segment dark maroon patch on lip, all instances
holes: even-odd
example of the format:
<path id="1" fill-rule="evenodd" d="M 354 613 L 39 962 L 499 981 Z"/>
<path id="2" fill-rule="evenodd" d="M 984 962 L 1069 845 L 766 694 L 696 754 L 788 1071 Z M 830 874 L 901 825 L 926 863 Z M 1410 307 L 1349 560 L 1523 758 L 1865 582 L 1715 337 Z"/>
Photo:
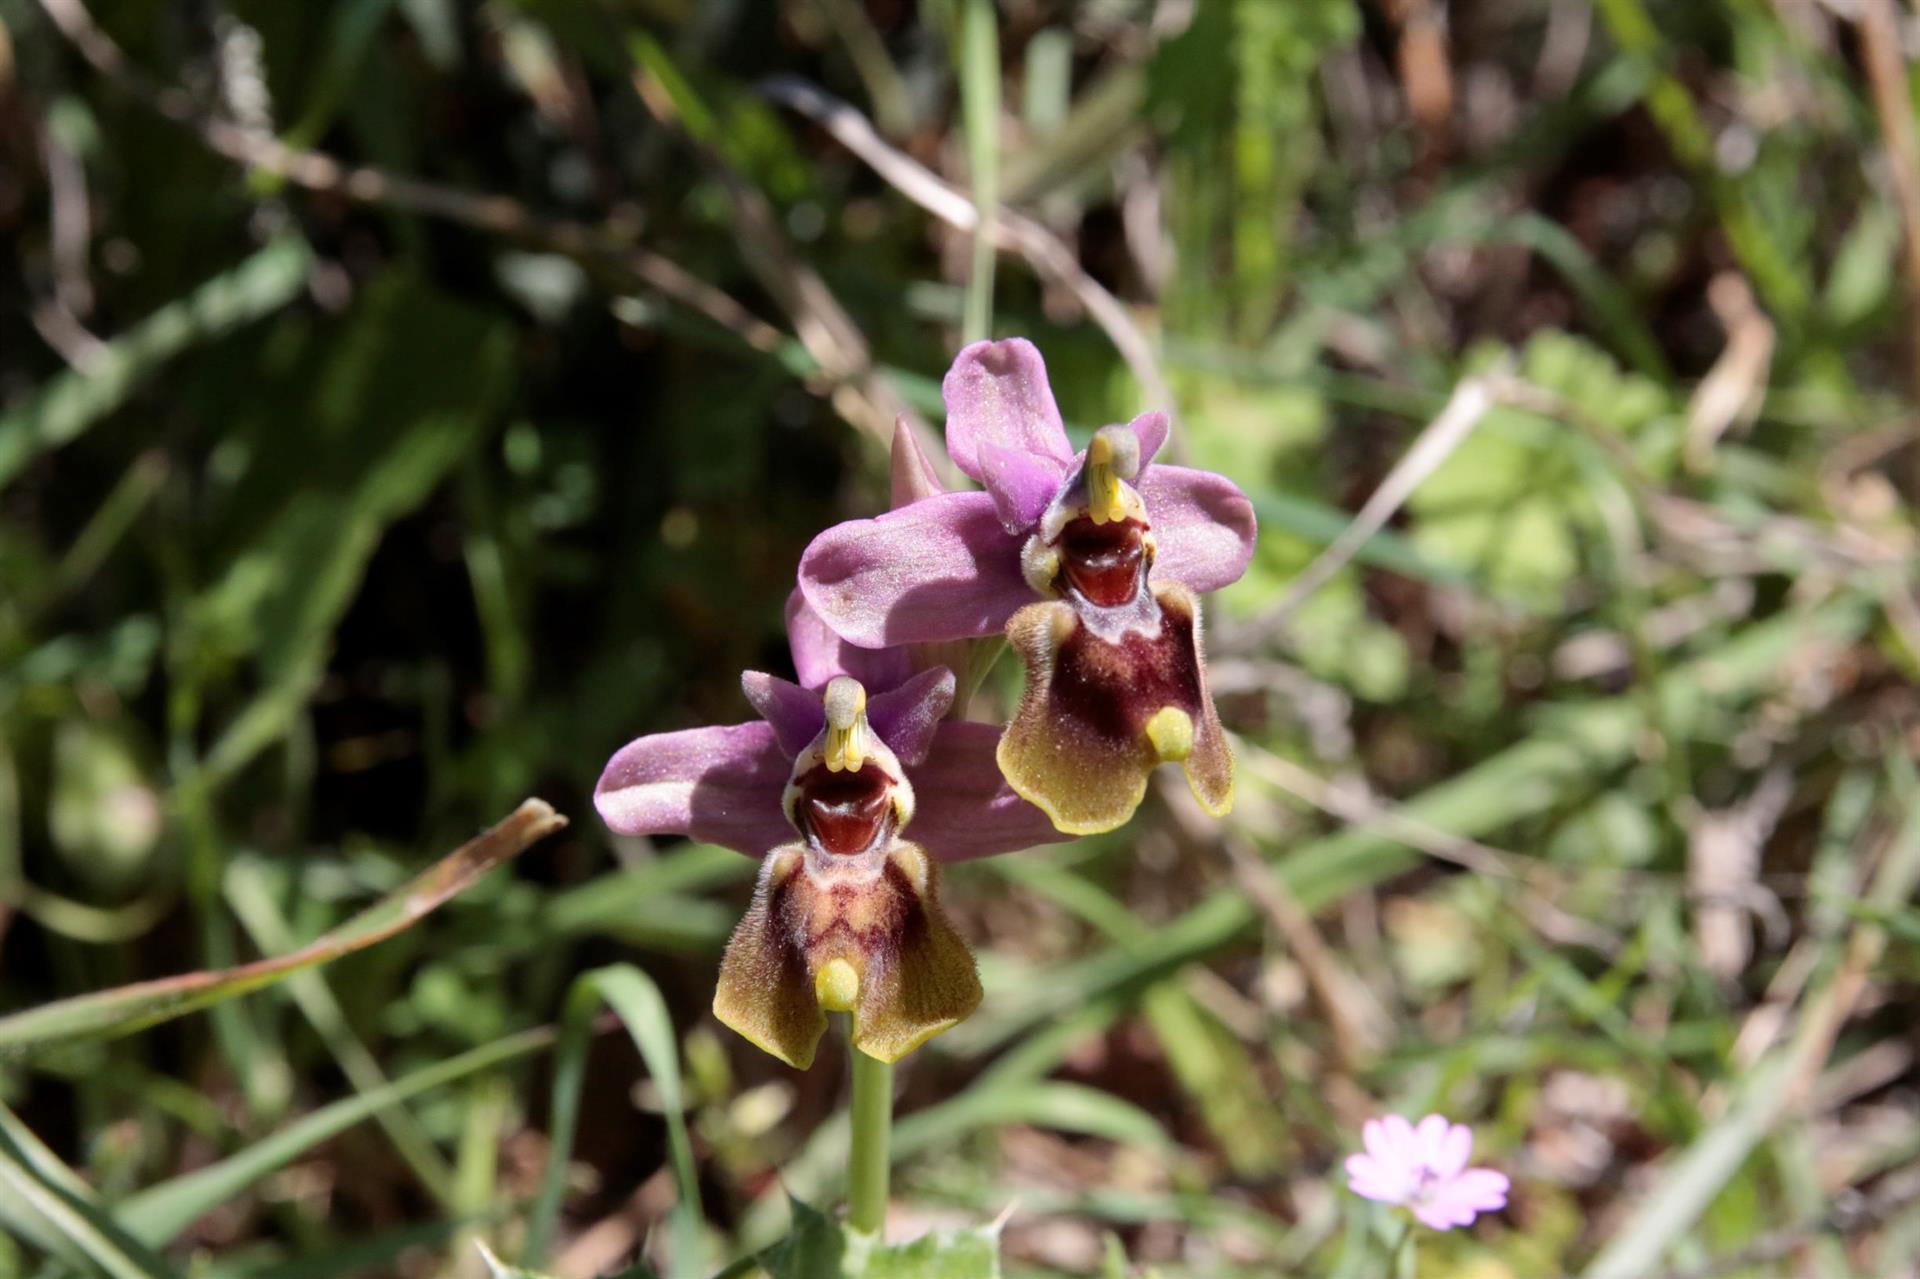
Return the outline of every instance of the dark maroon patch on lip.
<path id="1" fill-rule="evenodd" d="M 871 760 L 859 770 L 834 772 L 819 764 L 798 780 L 801 794 L 797 807 L 801 820 L 816 844 L 825 851 L 837 855 L 855 855 L 873 847 L 892 815 L 892 779 Z"/>
<path id="2" fill-rule="evenodd" d="M 1058 548 L 1069 587 L 1097 607 L 1117 607 L 1134 599 L 1140 588 L 1145 565 L 1144 526 L 1133 519 L 1097 524 L 1089 517 L 1080 517 L 1069 522 L 1059 538 Z"/>
<path id="3" fill-rule="evenodd" d="M 1149 633 L 1128 630 L 1116 641 L 1104 640 L 1083 622 L 1062 642 L 1055 658 L 1049 701 L 1051 710 L 1108 739 L 1132 741 L 1139 739 L 1149 718 L 1163 707 L 1175 706 L 1198 718 L 1203 708 L 1202 679 L 1191 618 L 1176 618 L 1167 608 L 1159 607 L 1157 631 Z"/>

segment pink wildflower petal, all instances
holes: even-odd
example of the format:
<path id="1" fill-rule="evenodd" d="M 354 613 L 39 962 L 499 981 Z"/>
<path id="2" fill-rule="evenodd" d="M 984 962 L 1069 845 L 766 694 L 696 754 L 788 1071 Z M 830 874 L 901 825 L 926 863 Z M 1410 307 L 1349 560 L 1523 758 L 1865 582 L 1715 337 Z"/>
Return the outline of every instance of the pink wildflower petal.
<path id="1" fill-rule="evenodd" d="M 998 634 L 1014 612 L 1034 598 L 1020 567 L 1020 542 L 1005 531 L 989 494 L 971 492 L 936 495 L 874 519 L 855 520 L 836 525 L 817 536 L 800 559 L 800 585 L 807 601 L 829 627 L 853 644 L 873 648 Z"/>
<path id="2" fill-rule="evenodd" d="M 629 743 L 612 757 L 597 784 L 593 802 L 608 826 L 617 833 L 633 835 L 684 834 L 757 857 L 793 838 L 793 831 L 781 810 L 780 798 L 791 764 L 779 747 L 770 724 L 755 722 L 649 735 Z"/>
<path id="3" fill-rule="evenodd" d="M 959 861 L 1038 846 L 1070 838 L 1058 832 L 1044 812 L 1019 797 L 1003 780 L 994 756 L 1001 730 L 995 725 L 950 721 L 938 725 L 925 761 L 908 771 L 915 790 L 915 813 L 903 836 L 925 847 L 942 861 Z"/>
<path id="4" fill-rule="evenodd" d="M 1349 1157 L 1345 1164 L 1349 1177 L 1349 1189 L 1365 1198 L 1388 1203 L 1403 1203 L 1406 1197 L 1406 1187 L 1403 1181 L 1392 1176 L 1369 1155 L 1357 1154 Z"/>
<path id="5" fill-rule="evenodd" d="M 1478 1212 L 1487 1212 L 1501 1209 L 1506 1206 L 1510 1189 L 1510 1182 L 1506 1175 L 1492 1169 L 1476 1168 L 1467 1170 L 1448 1182 L 1449 1199 Z"/>
<path id="6" fill-rule="evenodd" d="M 872 695 L 867 703 L 870 726 L 896 755 L 902 765 L 911 768 L 922 761 L 931 745 L 936 729 L 952 704 L 956 683 L 954 675 L 946 667 L 935 667 L 912 677 L 898 688 Z"/>
<path id="7" fill-rule="evenodd" d="M 986 477 L 979 455 L 979 444 L 986 442 L 1055 461 L 1064 469 L 1073 456 L 1048 380 L 1043 359 L 1032 343 L 1020 337 L 997 342 L 976 342 L 959 352 L 943 381 L 942 391 L 947 410 L 946 437 L 948 452 L 957 466 L 972 478 L 985 484 Z"/>
<path id="8" fill-rule="evenodd" d="M 1379 1117 L 1365 1121 L 1362 1131 L 1363 1143 L 1366 1149 L 1375 1159 L 1384 1161 L 1388 1156 L 1392 1148 L 1388 1140 L 1384 1123 Z"/>
<path id="9" fill-rule="evenodd" d="M 803 593 L 796 587 L 789 597 L 785 613 L 786 628 L 799 685 L 818 693 L 836 675 L 848 675 L 858 680 L 873 694 L 900 686 L 913 674 L 912 655 L 904 648 L 864 648 L 848 643 L 832 630 L 806 602 Z"/>
<path id="10" fill-rule="evenodd" d="M 1473 1169 L 1436 1185 L 1414 1209 L 1422 1221 L 1439 1229 L 1470 1225 L 1478 1214 L 1502 1209 L 1507 1201 L 1508 1181 L 1504 1175 L 1487 1169 Z M 1446 1225 L 1435 1224 L 1444 1220 Z"/>
<path id="11" fill-rule="evenodd" d="M 1412 1212 L 1417 1219 L 1434 1230 L 1447 1231 L 1458 1225 L 1470 1224 L 1471 1220 L 1470 1216 L 1464 1221 L 1457 1220 L 1451 1208 L 1447 1205 L 1428 1200 L 1412 1204 Z"/>
<path id="12" fill-rule="evenodd" d="M 1451 1129 L 1449 1121 L 1443 1115 L 1431 1114 L 1422 1119 L 1415 1128 L 1417 1157 L 1420 1164 L 1430 1171 L 1438 1172 L 1444 1146 Z"/>
<path id="13" fill-rule="evenodd" d="M 1155 581 L 1178 581 L 1201 595 L 1231 584 L 1243 575 L 1253 553 L 1257 530 L 1252 506 L 1240 489 L 1225 477 L 1206 471 L 1167 465 L 1146 467 L 1134 483 L 1145 504 L 1157 547 L 1153 571 Z"/>
<path id="14" fill-rule="evenodd" d="M 1170 432 L 1170 420 L 1166 411 L 1154 410 L 1138 415 L 1129 425 L 1139 444 L 1139 463 L 1144 469 L 1164 444 Z"/>

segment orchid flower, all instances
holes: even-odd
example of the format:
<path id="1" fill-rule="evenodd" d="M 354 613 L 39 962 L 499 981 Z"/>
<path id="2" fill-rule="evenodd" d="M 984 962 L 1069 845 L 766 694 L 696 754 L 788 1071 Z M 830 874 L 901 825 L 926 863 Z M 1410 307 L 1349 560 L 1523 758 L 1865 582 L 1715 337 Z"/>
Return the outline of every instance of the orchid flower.
<path id="1" fill-rule="evenodd" d="M 1350 1190 L 1366 1198 L 1406 1208 L 1423 1224 L 1441 1231 L 1471 1224 L 1477 1215 L 1505 1208 L 1510 1184 L 1505 1174 L 1489 1169 L 1468 1167 L 1473 1137 L 1468 1126 L 1451 1124 L 1445 1117 L 1434 1113 L 1423 1118 L 1417 1126 L 1397 1114 L 1367 1121 L 1362 1130 L 1365 1152 L 1350 1156 L 1346 1162 Z"/>
<path id="2" fill-rule="evenodd" d="M 971 954 L 940 909 L 937 858 L 961 859 L 1023 848 L 1058 838 L 1045 818 L 1002 783 L 993 763 L 996 728 L 943 720 L 954 696 L 954 676 L 943 667 L 907 677 L 904 654 L 858 650 L 842 654 L 837 638 L 797 603 L 789 611 L 796 666 L 807 687 L 755 671 L 743 674 L 742 686 L 760 721 L 643 736 L 614 754 L 595 789 L 595 805 L 611 829 L 624 834 L 682 833 L 764 858 L 753 898 L 723 957 L 714 1007 L 720 1020 L 771 1054 L 800 1069 L 810 1065 L 829 1010 L 854 1013 L 854 1045 L 879 1060 L 892 1061 L 973 1012 L 981 993 Z M 845 661 L 871 679 L 904 681 L 869 698 L 862 680 L 841 672 Z M 901 836 L 911 820 L 918 843 Z"/>
<path id="3" fill-rule="evenodd" d="M 998 765 L 1014 790 L 1044 810 L 1062 833 L 1093 834 L 1124 824 L 1144 795 L 1148 774 L 1158 763 L 1180 761 L 1197 799 L 1216 815 L 1231 805 L 1232 759 L 1206 686 L 1197 595 L 1239 579 L 1251 556 L 1256 527 L 1250 503 L 1231 481 L 1209 472 L 1152 462 L 1170 430 L 1166 413 L 1154 411 L 1097 432 L 1086 451 L 1072 452 L 1037 349 L 1018 338 L 970 345 L 958 355 L 944 382 L 947 452 L 986 491 L 931 494 L 877 518 L 843 523 L 818 536 L 801 559 L 800 590 L 825 624 L 850 643 L 875 649 L 1005 633 L 1027 667 L 1026 693 L 997 750 Z"/>

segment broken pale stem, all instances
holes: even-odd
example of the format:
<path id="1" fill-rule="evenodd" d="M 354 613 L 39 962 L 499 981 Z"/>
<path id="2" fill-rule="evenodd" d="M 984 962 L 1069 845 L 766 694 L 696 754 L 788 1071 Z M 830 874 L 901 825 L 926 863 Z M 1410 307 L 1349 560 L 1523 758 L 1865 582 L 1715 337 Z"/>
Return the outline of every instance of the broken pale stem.
<path id="1" fill-rule="evenodd" d="M 849 1037 L 849 1050 L 852 1066 L 851 1126 L 852 1130 L 849 1181 L 849 1222 L 854 1228 L 877 1235 L 883 1232 L 888 1198 L 893 1065 L 877 1060 L 853 1046 Z"/>

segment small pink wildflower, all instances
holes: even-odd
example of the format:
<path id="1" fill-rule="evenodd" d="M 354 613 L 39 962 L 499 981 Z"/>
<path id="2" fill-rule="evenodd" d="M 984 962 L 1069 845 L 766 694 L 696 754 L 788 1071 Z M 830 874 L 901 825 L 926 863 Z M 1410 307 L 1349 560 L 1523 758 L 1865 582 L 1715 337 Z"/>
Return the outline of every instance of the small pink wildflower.
<path id="1" fill-rule="evenodd" d="M 1346 1161 L 1350 1190 L 1366 1198 L 1408 1208 L 1420 1222 L 1438 1231 L 1470 1225 L 1478 1214 L 1505 1208 L 1510 1182 L 1504 1174 L 1487 1168 L 1467 1168 L 1473 1139 L 1469 1127 L 1451 1124 L 1444 1116 L 1432 1113 L 1415 1125 L 1397 1114 L 1370 1120 L 1363 1127 L 1364 1153 L 1352 1155 Z"/>

